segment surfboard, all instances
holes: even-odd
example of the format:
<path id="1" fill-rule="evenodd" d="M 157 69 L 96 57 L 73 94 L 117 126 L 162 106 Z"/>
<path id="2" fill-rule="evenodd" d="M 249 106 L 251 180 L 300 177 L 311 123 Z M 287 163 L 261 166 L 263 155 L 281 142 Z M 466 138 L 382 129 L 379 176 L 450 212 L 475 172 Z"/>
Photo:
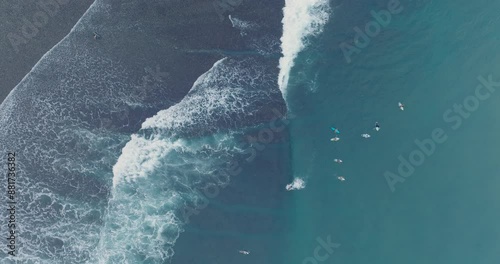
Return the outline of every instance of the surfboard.
<path id="1" fill-rule="evenodd" d="M 400 102 L 398 102 L 398 106 L 403 112 L 404 110 L 404 105 Z"/>

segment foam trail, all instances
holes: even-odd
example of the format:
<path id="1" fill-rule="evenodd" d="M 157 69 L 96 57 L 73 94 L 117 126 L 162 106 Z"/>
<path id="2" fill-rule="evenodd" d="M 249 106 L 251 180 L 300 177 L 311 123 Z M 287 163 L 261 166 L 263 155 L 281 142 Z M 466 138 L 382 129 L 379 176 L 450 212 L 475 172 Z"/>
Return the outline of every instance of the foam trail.
<path id="1" fill-rule="evenodd" d="M 307 38 L 318 34 L 322 32 L 324 26 L 328 20 L 330 11 L 329 0 L 285 0 L 285 6 L 283 9 L 283 34 L 281 38 L 282 57 L 279 62 L 280 74 L 279 72 L 278 82 L 281 92 L 285 95 L 289 77 L 289 73 L 294 64 L 294 61 L 299 52 L 307 45 Z"/>

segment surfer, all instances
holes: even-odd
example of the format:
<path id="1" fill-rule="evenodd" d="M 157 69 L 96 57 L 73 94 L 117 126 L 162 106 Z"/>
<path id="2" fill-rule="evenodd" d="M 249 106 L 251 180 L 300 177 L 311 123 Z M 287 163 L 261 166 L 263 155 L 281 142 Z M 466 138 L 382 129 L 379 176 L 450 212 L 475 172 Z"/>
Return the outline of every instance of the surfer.
<path id="1" fill-rule="evenodd" d="M 379 123 L 377 121 L 375 124 L 374 130 L 379 131 L 380 129 Z"/>
<path id="2" fill-rule="evenodd" d="M 336 136 L 333 138 L 331 138 L 332 143 L 333 142 L 336 142 L 340 140 L 340 138 Z"/>
<path id="3" fill-rule="evenodd" d="M 369 138 L 372 137 L 368 134 L 362 134 L 361 136 L 364 138 Z"/>
<path id="4" fill-rule="evenodd" d="M 251 253 L 248 251 L 242 250 L 237 251 L 242 254 L 247 255 Z"/>
<path id="5" fill-rule="evenodd" d="M 334 133 L 339 134 L 340 134 L 340 132 L 337 128 L 331 127 L 331 129 L 332 129 Z"/>
<path id="6" fill-rule="evenodd" d="M 398 102 L 398 106 L 403 112 L 404 110 L 404 104 L 403 104 L 400 102 Z"/>
<path id="7" fill-rule="evenodd" d="M 293 182 L 286 185 L 286 190 L 289 191 L 296 190 L 300 190 L 306 187 L 306 183 L 303 179 L 299 178 L 296 178 L 292 181 Z"/>
<path id="8" fill-rule="evenodd" d="M 333 161 L 340 164 L 343 162 L 341 159 L 334 159 Z"/>
<path id="9" fill-rule="evenodd" d="M 338 176 L 337 179 L 342 182 L 346 180 L 345 179 L 343 176 Z"/>
<path id="10" fill-rule="evenodd" d="M 94 36 L 94 39 L 97 40 L 101 38 L 101 37 L 97 32 L 93 32 Z"/>

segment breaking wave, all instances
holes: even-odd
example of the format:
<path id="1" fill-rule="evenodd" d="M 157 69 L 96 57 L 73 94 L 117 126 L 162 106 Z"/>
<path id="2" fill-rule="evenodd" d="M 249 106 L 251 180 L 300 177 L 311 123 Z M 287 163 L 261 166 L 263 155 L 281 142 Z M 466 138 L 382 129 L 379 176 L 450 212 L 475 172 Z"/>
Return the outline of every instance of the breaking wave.
<path id="1" fill-rule="evenodd" d="M 133 12 L 143 1 L 133 1 L 122 4 L 115 1 L 97 0 L 64 39 L 51 49 L 14 89 L 0 106 L 0 149 L 4 154 L 7 150 L 15 151 L 18 156 L 19 190 L 23 190 L 18 201 L 19 232 L 23 234 L 16 260 L 25 263 L 166 263 L 174 253 L 173 246 L 187 223 L 181 209 L 198 203 L 204 198 L 199 192 L 208 186 L 228 184 L 228 175 L 213 176 L 215 172 L 241 150 L 234 139 L 238 129 L 262 122 L 269 107 L 283 108 L 283 101 L 275 80 L 277 75 L 277 62 L 265 57 L 227 58 L 219 61 L 206 73 L 199 77 L 187 95 L 165 88 L 163 82 L 157 82 L 144 96 L 137 68 L 153 72 L 150 58 L 130 63 L 122 56 L 123 50 L 113 45 L 113 39 L 128 32 L 157 35 L 153 30 L 163 23 L 152 16 L 144 16 Z M 151 49 L 160 49 L 155 38 L 136 39 L 143 46 L 151 45 Z M 97 42 L 91 37 L 94 30 L 103 35 L 103 41 Z M 265 52 L 273 49 L 265 46 L 273 42 L 270 36 L 269 41 L 259 44 Z M 15 261 L 1 252 L 0 258 L 5 261 Z"/>
<path id="2" fill-rule="evenodd" d="M 125 261 L 133 262 L 164 263 L 174 255 L 173 247 L 187 221 L 183 208 L 194 207 L 205 199 L 200 191 L 213 186 L 225 186 L 229 181 L 229 175 L 214 173 L 232 159 L 241 149 L 236 142 L 233 130 L 252 123 L 263 103 L 276 104 L 276 100 L 280 97 L 278 88 L 271 89 L 273 82 L 273 75 L 257 61 L 249 59 L 237 60 L 225 58 L 219 61 L 208 71 L 197 79 L 192 88 L 182 101 L 148 119 L 143 123 L 140 131 L 132 136 L 131 140 L 127 143 L 113 168 L 113 181 L 112 196 L 108 204 L 105 226 L 101 232 L 98 252 L 103 253 L 93 262 L 106 263 L 121 263 Z"/>
<path id="3" fill-rule="evenodd" d="M 279 62 L 280 72 L 278 78 L 278 84 L 280 89 L 284 96 L 286 95 L 286 88 L 288 84 L 289 74 L 294 64 L 294 61 L 298 54 L 308 43 L 308 37 L 317 35 L 322 32 L 324 26 L 329 18 L 330 8 L 328 0 L 285 0 L 285 6 L 283 9 L 283 34 L 281 38 L 281 42 L 282 56 Z"/>

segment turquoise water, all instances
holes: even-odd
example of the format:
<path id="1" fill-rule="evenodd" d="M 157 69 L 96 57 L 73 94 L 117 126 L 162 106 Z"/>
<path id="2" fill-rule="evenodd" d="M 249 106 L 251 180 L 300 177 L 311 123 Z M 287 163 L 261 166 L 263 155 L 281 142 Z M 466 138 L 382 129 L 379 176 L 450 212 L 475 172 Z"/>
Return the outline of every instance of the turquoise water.
<path id="1" fill-rule="evenodd" d="M 500 236 L 498 195 L 500 163 L 498 145 L 500 94 L 494 92 L 489 99 L 480 100 L 476 109 L 458 125 L 453 121 L 446 121 L 442 116 L 456 104 L 461 104 L 481 84 L 477 77 L 492 75 L 493 80 L 500 81 L 499 55 L 497 51 L 500 23 L 498 15 L 499 1 L 422 1 L 402 2 L 404 9 L 400 14 L 394 15 L 388 26 L 370 40 L 370 44 L 352 57 L 352 63 L 346 62 L 338 46 L 342 41 L 352 39 L 354 34 L 353 27 L 361 27 L 373 20 L 368 12 L 385 8 L 384 2 L 354 7 L 360 16 L 349 20 L 349 8 L 345 5 L 335 9 L 322 34 L 311 40 L 311 44 L 298 57 L 290 76 L 287 98 L 289 109 L 295 116 L 290 127 L 293 176 L 307 179 L 307 188 L 290 194 L 290 201 L 297 207 L 289 214 L 293 228 L 287 239 L 288 254 L 284 263 L 496 263 L 500 261 L 500 250 L 498 243 Z M 435 149 L 403 182 L 395 184 L 393 193 L 384 176 L 386 170 L 397 174 L 400 154 L 407 160 L 411 152 L 418 149 L 413 141 L 430 138 L 434 129 L 443 129 L 446 140 Z M 311 260 L 319 238 L 326 240 L 328 236 L 341 246 L 323 260 Z M 330 126 L 340 127 L 341 142 L 332 143 Z M 382 129 L 378 133 L 371 129 L 377 120 Z M 406 105 L 405 111 L 400 111 L 396 105 L 400 101 Z M 338 181 L 334 175 L 344 175 L 346 182 Z M 340 165 L 333 162 L 333 158 L 340 158 L 345 162 Z M 373 136 L 369 140 L 361 137 L 362 132 Z M 460 118 L 457 113 L 448 113 L 449 117 Z"/>

